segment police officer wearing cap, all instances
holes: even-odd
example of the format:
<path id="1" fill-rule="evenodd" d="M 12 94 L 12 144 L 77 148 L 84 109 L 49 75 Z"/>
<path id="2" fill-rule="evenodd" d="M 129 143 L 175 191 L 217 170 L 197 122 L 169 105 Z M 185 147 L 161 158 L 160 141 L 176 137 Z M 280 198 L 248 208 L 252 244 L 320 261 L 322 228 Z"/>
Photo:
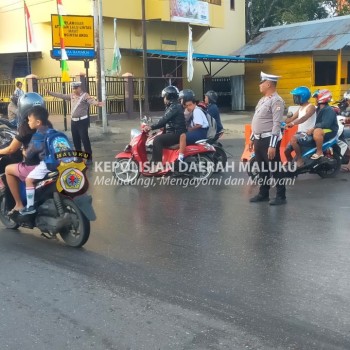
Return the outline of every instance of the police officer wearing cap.
<path id="1" fill-rule="evenodd" d="M 284 105 L 284 101 L 278 94 L 276 90 L 277 81 L 281 77 L 261 72 L 261 80 L 259 86 L 260 92 L 264 95 L 259 101 L 256 107 L 252 122 L 252 133 L 250 139 L 250 150 L 254 149 L 256 161 L 259 165 L 259 178 L 263 182 L 260 186 L 258 195 L 250 199 L 250 202 L 259 202 L 268 201 L 270 205 L 280 205 L 286 203 L 285 186 L 282 181 L 279 181 L 280 177 L 279 167 L 280 165 L 280 141 L 282 137 L 281 130 L 281 122 L 283 121 Z M 276 187 L 277 193 L 275 199 L 269 201 L 270 177 L 272 175 L 276 181 Z"/>
<path id="2" fill-rule="evenodd" d="M 81 143 L 83 143 L 84 151 L 92 156 L 92 152 L 91 145 L 88 133 L 89 121 L 88 114 L 88 110 L 90 105 L 95 105 L 99 107 L 103 107 L 103 102 L 98 101 L 92 97 L 87 93 L 82 91 L 81 82 L 72 82 L 71 86 L 73 93 L 71 94 L 63 94 L 47 91 L 49 95 L 66 100 L 71 101 L 71 129 L 74 146 L 75 150 L 81 150 Z M 87 161 L 87 164 L 91 164 L 92 158 Z"/>

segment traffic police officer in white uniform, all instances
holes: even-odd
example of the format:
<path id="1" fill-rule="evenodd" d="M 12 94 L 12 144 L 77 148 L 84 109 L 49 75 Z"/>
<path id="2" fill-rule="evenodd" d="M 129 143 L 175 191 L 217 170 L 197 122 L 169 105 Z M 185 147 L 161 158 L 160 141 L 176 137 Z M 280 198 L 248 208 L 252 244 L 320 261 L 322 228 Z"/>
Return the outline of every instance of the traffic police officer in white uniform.
<path id="1" fill-rule="evenodd" d="M 269 205 L 280 205 L 286 203 L 285 186 L 281 180 L 279 170 L 280 164 L 280 141 L 282 137 L 281 130 L 281 123 L 283 120 L 284 107 L 285 108 L 283 99 L 279 96 L 276 90 L 277 81 L 280 77 L 275 75 L 267 74 L 261 72 L 261 78 L 259 86 L 260 92 L 264 95 L 259 101 L 256 107 L 252 122 L 252 130 L 250 147 L 251 151 L 254 148 L 256 160 L 259 165 L 259 179 L 263 180 L 260 186 L 258 195 L 251 198 L 249 202 L 260 202 L 269 201 Z M 269 193 L 272 174 L 276 182 L 276 199 L 269 200 Z"/>

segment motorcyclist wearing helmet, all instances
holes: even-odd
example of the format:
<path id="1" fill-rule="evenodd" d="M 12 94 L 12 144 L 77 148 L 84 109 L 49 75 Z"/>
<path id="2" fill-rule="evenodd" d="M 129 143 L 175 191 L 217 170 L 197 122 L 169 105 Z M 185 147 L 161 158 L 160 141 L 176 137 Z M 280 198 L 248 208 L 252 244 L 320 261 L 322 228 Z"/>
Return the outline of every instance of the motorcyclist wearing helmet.
<path id="1" fill-rule="evenodd" d="M 301 151 L 300 146 L 312 146 L 313 142 L 317 143 L 316 144 L 316 153 L 311 156 L 311 159 L 316 160 L 323 156 L 322 146 L 324 142 L 328 141 L 333 138 L 337 135 L 338 127 L 337 117 L 332 107 L 327 104 L 332 100 L 332 95 L 330 91 L 326 89 L 318 91 L 317 98 L 316 96 L 318 107 L 316 120 L 316 124 L 305 133 L 309 136 L 304 139 L 300 139 L 296 144 L 293 144 L 293 147 L 296 153 L 298 167 L 303 166 L 304 163 L 301 157 Z"/>
<path id="2" fill-rule="evenodd" d="M 27 148 L 33 135 L 36 131 L 30 129 L 28 123 L 28 113 L 30 109 L 34 106 L 40 106 L 45 107 L 45 103 L 43 97 L 36 93 L 26 93 L 19 99 L 18 106 L 19 125 L 18 129 L 17 134 L 13 139 L 10 145 L 0 150 L 0 173 L 4 173 L 7 165 L 15 163 L 19 163 L 23 158 L 21 150 L 22 145 L 25 150 Z"/>
<path id="3" fill-rule="evenodd" d="M 181 90 L 179 94 L 179 99 L 180 103 L 184 109 L 184 114 L 186 122 L 186 127 L 188 127 L 192 113 L 186 109 L 185 102 L 195 98 L 195 94 L 193 90 L 189 89 L 183 89 L 185 90 Z"/>
<path id="4" fill-rule="evenodd" d="M 295 104 L 300 106 L 296 112 L 295 111 L 292 117 L 286 119 L 286 127 L 293 127 L 294 125 L 298 125 L 298 129 L 297 133 L 293 136 L 290 143 L 286 147 L 285 151 L 285 155 L 288 161 L 292 161 L 291 153 L 293 150 L 293 144 L 297 143 L 299 138 L 305 137 L 307 131 L 312 128 L 315 124 L 316 120 L 316 108 L 314 104 L 309 102 L 311 96 L 311 92 L 306 86 L 301 86 L 296 88 L 290 92 L 293 96 L 293 100 Z"/>
<path id="5" fill-rule="evenodd" d="M 179 92 L 179 100 L 182 106 L 185 108 L 185 101 L 188 100 L 186 101 L 190 100 L 195 97 L 195 94 L 193 90 L 189 89 L 184 89 Z"/>
<path id="6" fill-rule="evenodd" d="M 182 134 L 180 138 L 180 144 L 179 155 L 178 160 L 183 162 L 186 145 L 191 144 L 195 144 L 196 141 L 207 138 L 207 136 L 209 125 L 207 118 L 203 110 L 199 107 L 197 105 L 194 97 L 185 101 L 186 108 L 191 114 L 190 124 L 187 129 L 187 132 Z"/>
<path id="7" fill-rule="evenodd" d="M 220 113 L 217 104 L 218 95 L 215 91 L 211 90 L 210 90 L 205 93 L 205 103 L 208 105 L 207 110 L 208 114 L 214 118 L 216 122 L 217 129 L 217 133 L 218 133 L 223 130 L 223 126 L 221 120 Z"/>
<path id="8" fill-rule="evenodd" d="M 157 172 L 162 160 L 163 148 L 171 146 L 179 143 L 180 135 L 186 132 L 185 118 L 183 109 L 178 100 L 179 96 L 179 90 L 174 86 L 169 86 L 163 89 L 162 94 L 166 108 L 164 115 L 158 122 L 145 128 L 146 131 L 153 130 L 165 127 L 165 133 L 158 136 L 154 139 L 152 157 L 152 168 L 149 173 L 153 173 Z"/>
<path id="9" fill-rule="evenodd" d="M 35 106 L 28 111 L 28 124 L 30 128 L 35 131 L 31 139 L 27 148 L 23 151 L 24 161 L 16 164 L 12 164 L 6 167 L 5 171 L 7 183 L 10 190 L 15 201 L 15 207 L 7 214 L 10 215 L 18 212 L 22 215 L 28 215 L 37 212 L 34 206 L 35 186 L 35 180 L 43 179 L 49 171 L 44 160 L 45 154 L 45 140 L 48 130 L 51 125 L 48 121 L 49 114 L 46 108 L 42 106 Z M 25 182 L 26 188 L 27 206 L 24 207 L 20 194 L 19 180 Z"/>

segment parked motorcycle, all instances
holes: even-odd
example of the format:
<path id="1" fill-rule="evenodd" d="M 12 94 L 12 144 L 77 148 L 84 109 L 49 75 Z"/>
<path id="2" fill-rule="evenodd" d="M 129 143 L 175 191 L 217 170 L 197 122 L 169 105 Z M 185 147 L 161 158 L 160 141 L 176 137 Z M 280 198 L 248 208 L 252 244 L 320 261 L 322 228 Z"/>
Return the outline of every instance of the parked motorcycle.
<path id="1" fill-rule="evenodd" d="M 133 137 L 131 141 L 127 146 L 123 152 L 119 153 L 115 156 L 116 160 L 114 167 L 114 174 L 121 184 L 130 184 L 137 180 L 140 175 L 147 176 L 159 176 L 170 175 L 174 169 L 179 155 L 178 145 L 172 146 L 163 150 L 163 169 L 156 173 L 148 173 L 149 163 L 146 150 L 146 144 L 148 137 L 148 133 L 143 130 L 141 132 L 135 129 L 131 131 Z M 185 150 L 184 157 L 184 162 L 186 166 L 183 167 L 185 171 L 182 174 L 198 180 L 207 179 L 211 177 L 214 171 L 214 167 L 213 156 L 215 152 L 215 148 L 211 145 L 204 141 L 199 141 L 194 145 L 188 145 Z"/>
<path id="2" fill-rule="evenodd" d="M 90 233 L 90 221 L 97 219 L 92 206 L 92 197 L 86 194 L 74 197 L 57 193 L 56 184 L 59 174 L 58 172 L 51 172 L 44 179 L 36 182 L 35 201 L 36 213 L 28 215 L 21 215 L 18 211 L 8 216 L 8 212 L 14 207 L 15 203 L 6 181 L 6 177 L 3 173 L 1 178 L 5 186 L 0 193 L 0 220 L 6 228 L 13 229 L 20 227 L 24 227 L 32 229 L 36 227 L 40 230 L 43 236 L 50 239 L 55 238 L 59 234 L 65 243 L 72 247 L 82 247 L 88 240 Z M 22 191 L 22 202 L 25 203 L 25 191 Z M 21 182 L 22 189 L 25 188 L 25 184 Z"/>

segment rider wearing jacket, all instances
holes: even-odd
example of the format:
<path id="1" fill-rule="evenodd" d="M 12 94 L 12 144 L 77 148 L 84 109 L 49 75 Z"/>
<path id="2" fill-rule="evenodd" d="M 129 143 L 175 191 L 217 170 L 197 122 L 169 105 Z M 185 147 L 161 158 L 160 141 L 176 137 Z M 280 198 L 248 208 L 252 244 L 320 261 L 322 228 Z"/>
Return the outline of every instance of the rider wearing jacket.
<path id="1" fill-rule="evenodd" d="M 220 113 L 217 104 L 218 95 L 215 91 L 211 90 L 210 90 L 205 93 L 205 102 L 208 106 L 207 111 L 210 116 L 215 119 L 216 123 L 217 131 L 216 129 L 217 134 L 223 130 L 223 126 L 221 120 Z"/>
<path id="2" fill-rule="evenodd" d="M 184 114 L 183 108 L 178 101 L 179 95 L 178 89 L 173 86 L 169 86 L 164 88 L 162 92 L 162 97 L 164 98 L 164 102 L 167 107 L 164 116 L 156 123 L 147 128 L 149 130 L 153 130 L 165 127 L 165 133 L 156 137 L 154 140 L 153 146 L 152 163 L 154 164 L 158 163 L 162 161 L 163 148 L 171 146 L 175 144 L 179 143 L 180 135 L 186 131 L 185 119 Z"/>

